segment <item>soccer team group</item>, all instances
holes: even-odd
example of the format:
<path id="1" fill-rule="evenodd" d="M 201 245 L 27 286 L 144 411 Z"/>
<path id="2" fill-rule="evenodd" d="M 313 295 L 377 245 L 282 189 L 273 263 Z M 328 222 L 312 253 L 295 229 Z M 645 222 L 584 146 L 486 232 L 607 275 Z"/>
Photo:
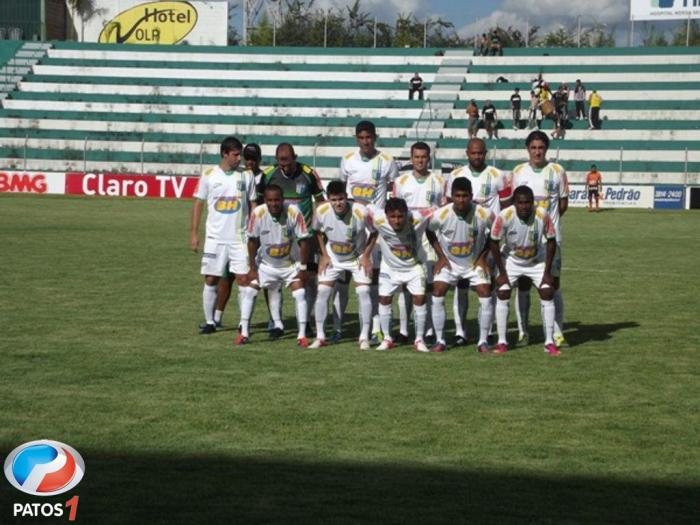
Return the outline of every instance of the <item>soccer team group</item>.
<path id="1" fill-rule="evenodd" d="M 299 347 L 320 348 L 342 337 L 343 317 L 348 301 L 349 280 L 353 282 L 358 300 L 361 349 L 391 350 L 396 344 L 409 342 L 409 318 L 413 315 L 415 351 L 442 352 L 447 348 L 445 297 L 454 288 L 453 308 L 456 346 L 466 345 L 467 292 L 471 288 L 479 298 L 477 352 L 508 352 L 507 331 L 511 289 L 517 288 L 518 347 L 527 346 L 531 288 L 534 284 L 540 296 L 546 354 L 557 356 L 566 344 L 563 334 L 563 303 L 560 287 L 561 253 L 561 219 L 568 207 L 568 183 L 564 168 L 547 159 L 549 140 L 545 132 L 533 131 L 526 139 L 528 160 L 506 173 L 486 164 L 486 143 L 480 139 L 470 139 L 466 151 L 468 163 L 445 177 L 430 170 L 431 147 L 420 141 L 411 146 L 409 168 L 402 172 L 393 158 L 376 148 L 377 133 L 373 122 L 359 121 L 354 132 L 358 147 L 341 158 L 338 176 L 324 188 L 316 171 L 298 161 L 291 143 L 277 145 L 275 166 L 260 170 L 261 150 L 255 143 L 244 146 L 234 137 L 225 138 L 220 147 L 221 163 L 204 170 L 196 190 L 191 225 L 191 249 L 200 249 L 199 225 L 206 206 L 206 233 L 202 245 L 203 304 L 205 323 L 199 327 L 202 334 L 216 333 L 234 280 L 237 285 L 241 317 L 236 345 L 250 343 L 250 321 L 259 291 L 264 290 L 270 321 L 270 339 L 284 335 L 281 315 L 282 287 L 289 287 L 294 300 Z M 398 297 L 399 332 L 392 336 L 392 302 Z M 333 310 L 333 334 L 328 340 L 324 328 L 331 302 Z M 312 313 L 315 324 L 315 338 L 309 343 L 306 328 Z M 495 318 L 498 343 L 490 346 L 488 339 Z"/>

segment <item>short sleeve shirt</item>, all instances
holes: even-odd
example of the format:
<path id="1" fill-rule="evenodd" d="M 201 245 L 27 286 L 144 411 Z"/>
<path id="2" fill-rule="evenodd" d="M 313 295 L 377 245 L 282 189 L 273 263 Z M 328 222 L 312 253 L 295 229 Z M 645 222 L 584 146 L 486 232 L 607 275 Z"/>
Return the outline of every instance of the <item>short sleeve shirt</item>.
<path id="1" fill-rule="evenodd" d="M 500 201 L 508 199 L 511 195 L 511 188 L 508 180 L 504 173 L 492 166 L 487 166 L 482 172 L 473 172 L 469 166 L 463 166 L 452 171 L 447 180 L 445 194 L 450 198 L 452 191 L 452 184 L 458 178 L 465 177 L 471 182 L 473 197 L 473 202 L 487 208 L 495 214 L 499 213 L 501 208 Z"/>
<path id="2" fill-rule="evenodd" d="M 347 263 L 357 261 L 367 245 L 367 208 L 359 203 L 350 203 L 349 209 L 345 215 L 340 217 L 335 213 L 330 203 L 323 203 L 316 210 L 313 221 L 313 227 L 314 231 L 323 233 L 327 240 L 326 249 L 332 262 Z"/>
<path id="3" fill-rule="evenodd" d="M 296 241 L 309 238 L 310 234 L 307 228 L 302 214 L 299 208 L 293 204 L 284 204 L 280 217 L 276 218 L 270 214 L 267 205 L 263 204 L 256 207 L 253 211 L 248 229 L 248 238 L 258 238 L 260 242 L 259 256 L 262 262 L 270 266 L 278 268 L 285 268 L 292 265 L 292 247 Z"/>
<path id="4" fill-rule="evenodd" d="M 503 255 L 522 265 L 533 265 L 545 261 L 546 253 L 546 240 L 557 238 L 550 215 L 543 208 L 537 207 L 527 222 L 522 220 L 517 215 L 515 206 L 510 206 L 502 211 L 495 219 L 490 235 L 493 240 L 503 242 Z"/>
<path id="5" fill-rule="evenodd" d="M 470 211 L 464 216 L 458 215 L 454 210 L 454 204 L 450 203 L 434 212 L 431 217 L 428 228 L 435 233 L 442 249 L 451 264 L 465 270 L 471 269 L 476 259 L 484 248 L 488 239 L 488 233 L 495 216 L 488 209 L 476 204 L 472 205 Z"/>
<path id="6" fill-rule="evenodd" d="M 399 177 L 394 184 L 394 196 L 406 200 L 409 210 L 417 210 L 436 209 L 444 203 L 445 179 L 439 174 L 431 173 L 426 177 L 417 177 L 412 173 L 408 173 Z"/>
<path id="7" fill-rule="evenodd" d="M 324 192 L 320 177 L 310 166 L 300 163 L 295 163 L 294 172 L 288 175 L 284 173 L 282 169 L 276 166 L 271 167 L 264 171 L 262 179 L 257 189 L 260 200 L 266 187 L 270 185 L 276 185 L 282 187 L 284 203 L 297 205 L 303 215 L 307 228 L 311 228 L 314 203 L 314 199 L 321 199 Z"/>
<path id="8" fill-rule="evenodd" d="M 368 226 L 371 232 L 377 231 L 378 235 L 377 241 L 381 249 L 382 259 L 381 265 L 395 271 L 409 270 L 422 263 L 424 258 L 422 250 L 421 241 L 429 222 L 430 216 L 415 212 L 410 212 L 403 228 L 399 231 L 395 231 L 390 224 L 386 214 L 382 211 L 370 208 L 368 218 Z"/>
<path id="9" fill-rule="evenodd" d="M 340 179 L 346 183 L 348 196 L 356 202 L 366 205 L 373 205 L 383 209 L 385 205 L 388 191 L 391 185 L 398 175 L 398 168 L 393 158 L 385 153 L 379 152 L 371 159 L 364 158 L 358 149 L 345 155 L 341 160 L 340 169 Z"/>

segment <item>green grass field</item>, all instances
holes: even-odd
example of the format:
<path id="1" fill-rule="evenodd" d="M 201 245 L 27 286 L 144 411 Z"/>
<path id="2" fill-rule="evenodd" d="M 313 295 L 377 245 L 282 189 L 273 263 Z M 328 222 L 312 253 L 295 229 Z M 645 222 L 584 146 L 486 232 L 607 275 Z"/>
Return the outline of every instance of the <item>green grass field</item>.
<path id="1" fill-rule="evenodd" d="M 190 202 L 6 195 L 0 197 L 0 370 L 0 449 L 4 457 L 19 444 L 44 437 L 73 445 L 85 458 L 87 475 L 76 489 L 49 502 L 79 494 L 78 523 L 248 523 L 252 522 L 395 523 L 697 523 L 700 516 L 700 340 L 697 329 L 700 213 L 618 210 L 593 215 L 574 208 L 564 219 L 564 289 L 568 338 L 573 346 L 559 359 L 544 355 L 540 341 L 504 356 L 478 355 L 472 346 L 437 355 L 419 355 L 404 347 L 388 353 L 360 352 L 353 340 L 320 350 L 297 350 L 293 334 L 271 344 L 264 333 L 264 308 L 258 305 L 252 345 L 234 349 L 232 329 L 210 336 L 196 335 L 202 315 L 199 257 L 188 250 Z M 3 480 L 0 491 L 0 523 L 12 523 L 12 502 L 46 501 L 24 496 Z M 533 334 L 541 334 L 537 300 L 533 299 Z M 286 325 L 291 329 L 293 300 L 285 296 Z M 234 300 L 224 322 L 232 327 L 237 317 Z M 472 336 L 477 302 L 471 299 L 469 317 Z"/>

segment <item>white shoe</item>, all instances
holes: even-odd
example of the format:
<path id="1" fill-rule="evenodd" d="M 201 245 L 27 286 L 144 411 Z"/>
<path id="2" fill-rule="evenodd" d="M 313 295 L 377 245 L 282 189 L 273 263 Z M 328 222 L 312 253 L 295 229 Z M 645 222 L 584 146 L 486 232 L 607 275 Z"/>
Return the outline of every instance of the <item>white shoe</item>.
<path id="1" fill-rule="evenodd" d="M 326 340 L 322 339 L 315 339 L 309 346 L 308 348 L 315 349 L 316 349 L 327 346 Z"/>
<path id="2" fill-rule="evenodd" d="M 369 341 L 368 341 L 365 339 L 359 341 L 360 350 L 370 350 L 370 346 Z"/>
<path id="3" fill-rule="evenodd" d="M 414 349 L 418 352 L 429 352 L 429 348 L 426 345 L 423 340 L 416 340 L 414 343 Z"/>
<path id="4" fill-rule="evenodd" d="M 392 349 L 394 346 L 394 342 L 390 339 L 386 338 L 382 340 L 382 341 L 376 348 L 376 350 L 381 351 L 386 351 Z"/>

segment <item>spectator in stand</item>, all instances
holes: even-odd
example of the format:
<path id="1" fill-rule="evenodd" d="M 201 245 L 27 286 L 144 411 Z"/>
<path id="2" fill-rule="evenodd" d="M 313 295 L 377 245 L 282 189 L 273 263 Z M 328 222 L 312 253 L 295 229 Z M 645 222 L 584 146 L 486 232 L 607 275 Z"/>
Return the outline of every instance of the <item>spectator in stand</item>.
<path id="1" fill-rule="evenodd" d="M 601 96 L 597 92 L 597 90 L 592 90 L 591 94 L 588 99 L 589 107 L 589 129 L 600 129 L 601 125 L 600 116 L 600 110 L 603 100 Z"/>
<path id="2" fill-rule="evenodd" d="M 536 92 L 540 89 L 542 88 L 545 83 L 542 74 L 540 72 L 536 78 L 532 80 L 532 90 Z"/>
<path id="3" fill-rule="evenodd" d="M 466 112 L 468 116 L 468 131 L 470 139 L 476 138 L 478 132 L 479 114 L 479 109 L 474 99 L 472 99 L 466 109 Z"/>
<path id="4" fill-rule="evenodd" d="M 528 128 L 531 129 L 538 128 L 538 124 L 537 113 L 539 106 L 539 100 L 535 92 L 536 91 L 530 91 L 530 103 L 528 119 Z"/>
<path id="5" fill-rule="evenodd" d="M 576 116 L 576 120 L 582 119 L 586 118 L 585 104 L 586 98 L 586 90 L 580 79 L 577 79 L 575 84 L 574 91 L 574 96 Z"/>
<path id="6" fill-rule="evenodd" d="M 479 50 L 479 54 L 482 56 L 487 56 L 489 52 L 491 45 L 490 39 L 486 33 L 483 33 L 480 42 Z"/>
<path id="7" fill-rule="evenodd" d="M 558 109 L 564 120 L 567 121 L 569 117 L 569 106 L 570 90 L 567 84 L 564 81 L 559 88 L 560 94 L 559 107 Z"/>
<path id="8" fill-rule="evenodd" d="M 424 99 L 424 90 L 423 81 L 418 72 L 417 71 L 410 80 L 409 95 L 409 99 L 412 100 L 414 99 L 414 93 L 418 92 L 420 101 Z"/>
<path id="9" fill-rule="evenodd" d="M 519 88 L 516 87 L 513 93 L 510 98 L 512 111 L 513 121 L 513 129 L 515 130 L 519 129 L 520 125 L 521 113 L 521 106 L 522 98 L 519 92 Z"/>
<path id="10" fill-rule="evenodd" d="M 492 103 L 491 100 L 487 100 L 485 104 L 482 109 L 482 117 L 484 121 L 484 126 L 487 132 L 489 140 L 494 137 L 498 139 L 498 135 L 497 126 L 498 122 L 497 117 L 497 112 L 495 107 Z"/>
<path id="11" fill-rule="evenodd" d="M 490 41 L 490 56 L 503 56 L 502 44 L 498 35 L 496 32 L 493 32 Z"/>

